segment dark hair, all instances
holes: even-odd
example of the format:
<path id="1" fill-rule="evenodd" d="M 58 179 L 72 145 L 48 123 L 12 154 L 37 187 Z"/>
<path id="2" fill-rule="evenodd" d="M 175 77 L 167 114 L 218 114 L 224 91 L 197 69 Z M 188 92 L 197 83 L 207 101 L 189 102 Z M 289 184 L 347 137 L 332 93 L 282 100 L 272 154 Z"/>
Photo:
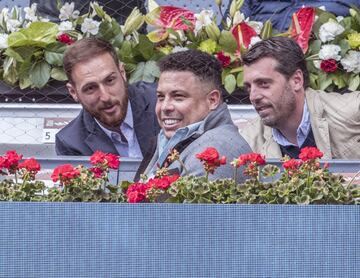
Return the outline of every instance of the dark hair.
<path id="1" fill-rule="evenodd" d="M 187 50 L 170 54 L 164 57 L 158 61 L 158 65 L 160 69 L 160 72 L 171 71 L 187 71 L 191 72 L 196 76 L 202 81 L 209 83 L 213 88 L 219 90 L 221 94 L 223 91 L 223 89 L 221 76 L 222 68 L 218 60 L 214 57 L 204 52 L 197 50 Z"/>
<path id="2" fill-rule="evenodd" d="M 119 61 L 115 50 L 110 43 L 98 38 L 92 37 L 88 37 L 77 41 L 68 47 L 64 54 L 63 63 L 63 68 L 68 78 L 72 83 L 72 78 L 71 74 L 73 69 L 76 64 L 90 59 L 93 57 L 106 53 L 109 53 L 112 57 L 116 65 L 119 66 Z"/>
<path id="3" fill-rule="evenodd" d="M 294 74 L 297 69 L 299 69 L 302 71 L 304 80 L 304 88 L 306 89 L 309 85 L 309 73 L 306 64 L 305 58 L 301 48 L 293 39 L 285 37 L 273 37 L 268 39 L 261 41 L 257 43 L 252 47 L 249 50 L 243 57 L 243 61 L 244 65 L 250 65 L 256 62 L 260 59 L 268 57 L 275 59 L 278 63 L 276 70 L 283 75 L 288 79 Z"/>

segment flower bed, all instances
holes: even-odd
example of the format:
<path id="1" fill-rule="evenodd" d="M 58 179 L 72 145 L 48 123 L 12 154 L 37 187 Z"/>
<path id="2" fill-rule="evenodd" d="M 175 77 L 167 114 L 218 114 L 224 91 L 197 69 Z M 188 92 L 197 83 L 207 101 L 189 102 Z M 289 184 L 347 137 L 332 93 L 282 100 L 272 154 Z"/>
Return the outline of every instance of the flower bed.
<path id="1" fill-rule="evenodd" d="M 0 201 L 76 202 L 128 202 L 133 203 L 148 202 L 197 203 L 233 204 L 358 204 L 360 200 L 360 185 L 353 182 L 359 172 L 348 182 L 340 175 L 331 173 L 328 169 L 328 165 L 320 166 L 319 159 L 323 155 L 320 151 L 313 147 L 301 149 L 300 160 L 285 158 L 283 164 L 284 171 L 280 172 L 278 167 L 270 164 L 266 165 L 264 157 L 259 154 L 252 153 L 239 156 L 231 162 L 234 168 L 234 178 L 209 180 L 209 176 L 226 163 L 226 157 L 222 157 L 215 148 L 209 148 L 198 154 L 197 158 L 203 163 L 206 175 L 201 177 L 169 175 L 167 168 L 159 168 L 154 178 L 145 178 L 139 182 L 124 181 L 118 185 L 109 183 L 108 176 L 109 169 L 117 169 L 120 163 L 117 156 L 96 151 L 90 158 L 91 167 L 87 168 L 80 165 L 76 167 L 70 164 L 60 165 L 55 168 L 51 177 L 55 185 L 46 189 L 44 182 L 35 180 L 35 175 L 40 169 L 39 163 L 33 158 L 28 159 L 21 162 L 22 156 L 13 151 L 8 151 L 5 155 L 0 157 L 0 166 L 3 174 L 9 177 L 0 182 Z M 243 172 L 243 176 L 247 177 L 246 181 L 241 183 L 236 180 L 238 170 Z M 174 152 L 170 159 L 181 162 L 178 155 Z"/>
<path id="2" fill-rule="evenodd" d="M 351 92 L 360 88 L 360 51 L 360 11 L 350 8 L 350 15 L 344 18 L 340 18 L 319 9 L 307 7 L 301 9 L 292 16 L 292 24 L 286 33 L 278 34 L 272 28 L 271 22 L 256 22 L 244 18 L 241 12 L 242 1 L 233 0 L 230 9 L 230 16 L 223 22 L 220 30 L 211 10 L 205 10 L 197 14 L 182 8 L 167 6 L 159 6 L 153 1 L 149 1 L 149 13 L 143 16 L 138 9 L 134 9 L 122 27 L 116 21 L 105 13 L 102 7 L 95 3 L 91 4 L 90 12 L 82 15 L 74 9 L 74 4 L 67 3 L 59 9 L 60 24 L 48 22 L 36 15 L 36 4 L 24 9 L 25 14 L 23 18 L 19 9 L 15 7 L 11 10 L 3 9 L 0 16 L 0 53 L 3 70 L 0 75 L 0 79 L 9 84 L 18 85 L 21 89 L 30 88 L 41 88 L 53 79 L 65 81 L 66 77 L 62 69 L 62 58 L 66 47 L 74 41 L 87 36 L 97 36 L 111 42 L 118 52 L 119 57 L 125 64 L 130 83 L 141 80 L 152 82 L 160 75 L 155 63 L 159 58 L 171 52 L 179 51 L 189 48 L 196 48 L 216 56 L 223 65 L 223 82 L 227 91 L 231 93 L 243 85 L 243 75 L 241 57 L 256 41 L 276 35 L 291 36 L 299 43 L 307 57 L 312 89 L 331 90 L 348 88 Z M 146 22 L 153 30 L 146 35 L 137 32 Z"/>

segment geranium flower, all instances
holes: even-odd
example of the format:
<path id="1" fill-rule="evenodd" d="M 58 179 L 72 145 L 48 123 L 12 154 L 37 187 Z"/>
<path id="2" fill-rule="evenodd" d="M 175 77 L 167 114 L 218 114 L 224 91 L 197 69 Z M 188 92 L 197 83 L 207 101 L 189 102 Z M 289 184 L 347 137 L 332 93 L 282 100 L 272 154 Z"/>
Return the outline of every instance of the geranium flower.
<path id="1" fill-rule="evenodd" d="M 344 69 L 348 72 L 353 72 L 357 74 L 360 73 L 360 52 L 358 51 L 356 51 L 350 50 L 341 61 L 340 61 Z"/>
<path id="2" fill-rule="evenodd" d="M 305 147 L 300 150 L 299 158 L 303 161 L 306 161 L 315 159 L 320 158 L 324 155 L 323 154 L 320 150 L 315 147 Z"/>
<path id="3" fill-rule="evenodd" d="M 2 166 L 7 169 L 12 173 L 14 173 L 16 170 L 18 166 L 19 162 L 22 158 L 22 155 L 17 153 L 15 150 L 10 150 L 6 152 L 4 157 L 5 161 L 4 161 Z"/>
<path id="4" fill-rule="evenodd" d="M 232 163 L 235 167 L 239 167 L 248 163 L 255 163 L 258 165 L 264 165 L 266 162 L 264 156 L 260 154 L 256 153 L 249 153 L 247 154 L 243 154 L 238 157 L 238 159 L 235 159 L 233 163 Z"/>
<path id="5" fill-rule="evenodd" d="M 326 60 L 333 59 L 337 61 L 339 61 L 341 58 L 342 57 L 338 54 L 342 51 L 341 50 L 340 46 L 333 44 L 326 44 L 328 45 L 323 45 L 320 50 L 318 55 L 321 60 Z"/>
<path id="6" fill-rule="evenodd" d="M 286 161 L 283 164 L 283 168 L 287 170 L 296 170 L 302 165 L 302 161 L 301 161 L 294 159 L 290 159 Z"/>
<path id="7" fill-rule="evenodd" d="M 51 176 L 51 178 L 53 181 L 54 182 L 58 181 L 58 180 L 63 183 L 68 181 L 72 179 L 80 176 L 80 172 L 79 169 L 75 168 L 70 164 L 63 164 L 65 165 L 60 165 L 55 168 Z"/>
<path id="8" fill-rule="evenodd" d="M 334 72 L 336 71 L 338 67 L 337 65 L 337 61 L 333 59 L 330 59 L 326 60 L 322 60 L 320 66 L 321 69 L 325 72 L 329 73 Z"/>
<path id="9" fill-rule="evenodd" d="M 100 151 L 96 151 L 90 158 L 90 163 L 93 165 L 98 166 L 96 167 L 106 168 L 108 167 L 112 169 L 118 169 L 120 164 L 119 157 L 119 156 L 113 154 L 107 153 L 106 154 Z"/>
<path id="10" fill-rule="evenodd" d="M 319 33 L 320 40 L 323 42 L 327 42 L 335 39 L 335 37 L 339 35 L 345 31 L 344 27 L 337 22 L 335 21 L 330 21 L 320 26 Z"/>
<path id="11" fill-rule="evenodd" d="M 99 27 L 101 22 L 94 20 L 90 18 L 85 18 L 84 21 L 81 26 L 81 31 L 84 33 L 89 33 L 93 35 L 97 35 L 99 31 Z"/>
<path id="12" fill-rule="evenodd" d="M 221 157 L 216 149 L 212 147 L 208 147 L 201 153 L 196 154 L 196 158 L 197 158 L 204 163 L 204 168 L 207 173 L 209 173 L 213 174 L 215 169 L 219 167 L 221 165 L 225 165 L 226 163 L 226 157 L 224 156 Z"/>
<path id="13" fill-rule="evenodd" d="M 22 163 L 21 162 L 18 166 L 19 169 L 25 169 L 30 172 L 37 173 L 39 170 L 40 172 L 41 167 L 40 165 L 35 158 L 25 159 Z"/>
<path id="14" fill-rule="evenodd" d="M 63 21 L 66 20 L 77 19 L 80 13 L 78 10 L 74 10 L 74 2 L 70 3 L 70 5 L 67 1 L 61 8 L 60 10 L 59 19 Z"/>

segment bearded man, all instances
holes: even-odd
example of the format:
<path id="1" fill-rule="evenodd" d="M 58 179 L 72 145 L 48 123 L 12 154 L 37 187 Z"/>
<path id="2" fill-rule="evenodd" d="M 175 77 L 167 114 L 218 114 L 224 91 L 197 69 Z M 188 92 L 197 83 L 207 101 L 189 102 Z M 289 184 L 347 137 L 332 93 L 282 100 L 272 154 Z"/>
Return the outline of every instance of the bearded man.
<path id="1" fill-rule="evenodd" d="M 119 61 L 113 47 L 107 42 L 97 38 L 84 38 L 69 46 L 65 53 L 63 62 L 65 71 L 69 80 L 66 86 L 73 99 L 81 104 L 83 108 L 79 115 L 56 135 L 56 152 L 60 155 L 91 155 L 98 150 L 108 153 L 113 153 L 125 157 L 142 158 L 147 151 L 150 138 L 157 135 L 160 130 L 155 113 L 156 95 L 156 84 L 141 82 L 131 85 L 127 85 L 125 69 Z"/>

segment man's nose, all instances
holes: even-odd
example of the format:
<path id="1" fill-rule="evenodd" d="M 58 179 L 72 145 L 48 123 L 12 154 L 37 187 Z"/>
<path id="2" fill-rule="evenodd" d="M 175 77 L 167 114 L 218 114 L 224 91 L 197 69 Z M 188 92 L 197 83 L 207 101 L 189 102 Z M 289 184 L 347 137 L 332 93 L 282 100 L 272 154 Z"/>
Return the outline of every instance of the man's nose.
<path id="1" fill-rule="evenodd" d="M 262 95 L 260 91 L 254 87 L 251 87 L 249 90 L 249 98 L 251 102 L 251 103 L 255 103 L 261 99 L 262 97 Z"/>
<path id="2" fill-rule="evenodd" d="M 110 93 L 108 88 L 106 87 L 108 86 L 100 85 L 99 87 L 100 95 L 99 97 L 100 101 L 107 102 L 110 98 Z"/>
<path id="3" fill-rule="evenodd" d="M 164 111 L 170 111 L 174 110 L 174 106 L 172 100 L 168 98 L 166 98 L 162 101 L 161 106 L 161 110 Z"/>

